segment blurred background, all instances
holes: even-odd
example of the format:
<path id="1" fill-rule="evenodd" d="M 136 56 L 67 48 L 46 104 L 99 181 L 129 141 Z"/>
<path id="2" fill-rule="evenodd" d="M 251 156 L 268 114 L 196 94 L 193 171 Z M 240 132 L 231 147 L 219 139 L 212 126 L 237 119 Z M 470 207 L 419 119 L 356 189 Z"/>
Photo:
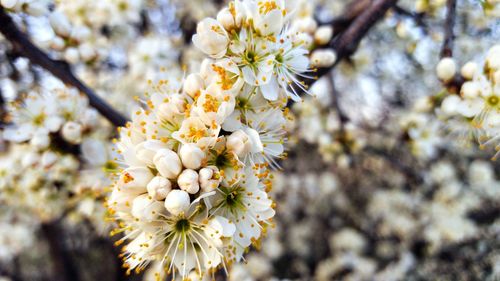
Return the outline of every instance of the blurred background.
<path id="1" fill-rule="evenodd" d="M 246 255 L 246 262 L 234 265 L 227 276 L 222 272 L 215 277 L 219 280 L 500 280 L 500 163 L 491 159 L 500 148 L 493 146 L 481 147 L 471 141 L 472 132 L 459 122 L 447 122 L 441 102 L 447 93 L 460 92 L 460 85 L 440 80 L 436 72 L 446 31 L 447 0 L 402 0 L 396 2 L 366 34 L 357 48 L 333 66 L 325 64 L 326 74 L 310 86 L 311 95 L 303 95 L 303 101 L 289 106 L 294 117 L 288 139 L 288 157 L 279 164 L 283 167 L 274 172 L 272 196 L 275 200 L 277 213 L 263 240 Z M 173 84 L 180 84 L 184 74 L 200 67 L 203 54 L 192 46 L 191 37 L 196 31 L 196 23 L 206 17 L 214 17 L 226 3 L 222 1 L 142 0 L 53 0 L 1 0 L 0 81 L 2 128 L 13 120 L 12 108 L 33 89 L 50 89 L 62 83 L 49 72 L 27 59 L 8 33 L 6 16 L 40 49 L 59 63 L 59 70 L 70 66 L 76 77 L 124 115 L 141 102 L 153 82 L 166 79 Z M 110 182 L 106 173 L 112 169 L 112 140 L 116 129 L 101 119 L 99 128 L 91 132 L 102 151 L 100 155 L 86 154 L 84 146 L 61 146 L 57 158 L 36 152 L 37 142 L 11 143 L 1 138 L 0 171 L 0 281 L 47 280 L 69 281 L 102 280 L 155 280 L 151 272 L 127 275 L 118 256 L 121 250 L 113 245 L 117 238 L 108 236 L 114 224 L 108 221 L 104 201 Z M 454 29 L 453 59 L 459 68 L 472 60 L 482 69 L 489 49 L 500 42 L 500 5 L 498 1 L 458 0 Z M 332 26 L 335 39 L 372 1 L 346 1 L 297 0 L 299 7 L 294 24 L 313 35 L 321 27 Z"/>

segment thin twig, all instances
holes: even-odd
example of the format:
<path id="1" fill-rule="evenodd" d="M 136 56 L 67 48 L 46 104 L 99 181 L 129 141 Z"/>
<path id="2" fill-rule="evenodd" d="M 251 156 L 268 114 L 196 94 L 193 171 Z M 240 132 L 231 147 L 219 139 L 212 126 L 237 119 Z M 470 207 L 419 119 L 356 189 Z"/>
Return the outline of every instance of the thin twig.
<path id="1" fill-rule="evenodd" d="M 424 34 L 428 34 L 428 27 L 424 19 L 425 14 L 423 13 L 418 13 L 406 10 L 406 9 L 400 6 L 396 5 L 393 8 L 394 12 L 395 12 L 400 15 L 403 16 L 410 18 L 420 27 Z"/>
<path id="2" fill-rule="evenodd" d="M 318 79 L 329 72 L 332 69 L 342 60 L 347 58 L 355 52 L 360 42 L 372 27 L 385 15 L 388 10 L 396 4 L 398 0 L 374 0 L 371 5 L 363 10 L 363 12 L 356 17 L 345 31 L 338 35 L 329 46 L 337 53 L 337 61 L 330 67 L 317 69 L 316 78 Z M 314 83 L 315 79 L 306 79 L 305 84 L 310 85 Z"/>
<path id="3" fill-rule="evenodd" d="M 72 72 L 70 66 L 67 62 L 53 60 L 44 52 L 37 47 L 28 39 L 27 35 L 19 30 L 11 18 L 4 9 L 0 7 L 0 31 L 13 46 L 14 50 L 31 61 L 31 63 L 38 65 L 51 73 L 65 83 L 78 89 L 88 97 L 90 105 L 95 108 L 98 112 L 116 126 L 124 126 L 128 120 L 98 96 L 87 86 L 77 78 L 75 76 Z"/>
<path id="4" fill-rule="evenodd" d="M 454 30 L 455 23 L 456 17 L 456 12 L 457 0 L 447 0 L 447 13 L 444 27 L 445 37 L 442 48 L 440 54 L 441 58 L 448 57 L 452 57 L 453 51 L 453 45 L 455 37 Z"/>

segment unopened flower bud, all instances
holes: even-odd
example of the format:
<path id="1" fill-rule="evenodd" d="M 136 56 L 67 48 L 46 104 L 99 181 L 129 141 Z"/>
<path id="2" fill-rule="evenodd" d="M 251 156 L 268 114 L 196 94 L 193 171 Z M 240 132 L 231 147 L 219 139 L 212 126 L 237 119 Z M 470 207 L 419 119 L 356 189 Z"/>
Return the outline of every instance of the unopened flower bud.
<path id="1" fill-rule="evenodd" d="M 170 191 L 165 199 L 165 207 L 170 213 L 174 215 L 178 215 L 184 212 L 184 213 L 188 211 L 190 205 L 190 201 L 189 194 L 186 192 L 182 190 L 175 189 L 175 190 Z"/>
<path id="2" fill-rule="evenodd" d="M 230 8 L 223 8 L 217 15 L 217 21 L 222 24 L 222 25 L 225 29 L 229 31 L 237 27 L 235 20 L 232 14 L 229 9 Z"/>
<path id="3" fill-rule="evenodd" d="M 182 163 L 186 168 L 195 170 L 201 167 L 202 163 L 205 158 L 205 152 L 196 145 L 191 143 L 185 143 L 187 144 L 183 144 L 179 152 L 179 153 Z"/>
<path id="4" fill-rule="evenodd" d="M 26 168 L 34 165 L 40 161 L 40 156 L 38 153 L 34 152 L 27 152 L 29 153 L 25 154 L 21 160 L 21 163 L 24 168 Z"/>
<path id="5" fill-rule="evenodd" d="M 260 153 L 264 151 L 264 146 L 261 141 L 259 133 L 254 129 L 250 128 L 245 128 L 244 131 L 248 136 L 252 145 L 251 151 L 249 152 L 256 153 Z"/>
<path id="6" fill-rule="evenodd" d="M 461 69 L 461 76 L 468 80 L 472 80 L 478 69 L 478 65 L 476 63 L 472 62 L 467 62 Z"/>
<path id="7" fill-rule="evenodd" d="M 80 26 L 73 28 L 70 37 L 78 41 L 79 42 L 84 42 L 90 37 L 91 33 L 90 29 L 88 27 L 84 26 Z"/>
<path id="8" fill-rule="evenodd" d="M 89 108 L 87 109 L 86 109 L 83 116 L 81 120 L 80 120 L 85 127 L 91 127 L 89 128 L 95 127 L 98 125 L 99 121 L 99 113 L 93 108 Z"/>
<path id="9" fill-rule="evenodd" d="M 486 59 L 486 65 L 488 69 L 491 69 L 495 71 L 498 70 L 500 70 L 500 44 L 498 45 L 496 45 L 489 49 Z"/>
<path id="10" fill-rule="evenodd" d="M 311 64 L 316 67 L 329 67 L 333 65 L 336 61 L 337 57 L 335 52 L 333 50 L 327 49 L 318 49 L 313 52 L 311 56 Z"/>
<path id="11" fill-rule="evenodd" d="M 77 144 L 81 142 L 82 132 L 82 126 L 78 123 L 71 121 L 69 121 L 64 124 L 62 128 L 62 135 L 63 139 L 73 144 Z"/>
<path id="12" fill-rule="evenodd" d="M 300 32 L 308 33 L 313 34 L 317 28 L 317 22 L 311 17 L 307 17 L 305 18 L 299 19 L 294 22 L 294 27 Z"/>
<path id="13" fill-rule="evenodd" d="M 249 137 L 244 131 L 240 130 L 234 132 L 228 137 L 226 142 L 226 146 L 229 151 L 233 151 L 235 153 L 240 157 L 244 157 L 245 155 L 249 153 L 252 147 L 252 144 Z"/>
<path id="14" fill-rule="evenodd" d="M 155 155 L 153 161 L 156 168 L 161 175 L 169 179 L 174 179 L 178 176 L 182 169 L 181 161 L 176 153 L 169 149 L 160 149 Z"/>
<path id="15" fill-rule="evenodd" d="M 202 168 L 199 172 L 199 179 L 200 187 L 201 187 L 203 191 L 208 192 L 213 190 L 218 187 L 222 179 L 222 178 L 217 167 L 213 166 L 209 166 L 209 167 Z"/>
<path id="16" fill-rule="evenodd" d="M 26 12 L 31 15 L 37 17 L 42 15 L 48 11 L 47 6 L 43 1 L 32 1 L 34 2 L 27 3 Z"/>
<path id="17" fill-rule="evenodd" d="M 180 188 L 181 189 L 191 194 L 196 194 L 199 190 L 199 185 L 198 181 L 199 177 L 197 172 L 193 170 L 189 169 L 186 169 L 182 171 L 182 172 L 179 176 L 177 182 Z"/>
<path id="18" fill-rule="evenodd" d="M 79 53 L 77 49 L 73 47 L 70 47 L 69 49 L 68 47 L 64 53 L 64 59 L 68 62 L 72 64 L 74 64 L 78 62 L 80 58 L 79 55 Z"/>
<path id="19" fill-rule="evenodd" d="M 96 51 L 95 50 L 90 43 L 82 43 L 78 48 L 81 59 L 85 62 L 87 62 L 93 60 L 97 55 Z"/>
<path id="20" fill-rule="evenodd" d="M 331 26 L 327 25 L 323 26 L 322 26 L 317 29 L 314 35 L 314 38 L 317 44 L 321 45 L 325 45 L 329 43 L 332 37 L 333 33 L 333 29 Z"/>
<path id="21" fill-rule="evenodd" d="M 445 98 L 442 103 L 441 106 L 442 111 L 447 114 L 452 115 L 456 113 L 458 108 L 461 101 L 459 97 L 455 95 L 450 95 Z"/>
<path id="22" fill-rule="evenodd" d="M 156 176 L 149 182 L 147 186 L 147 190 L 149 195 L 156 200 L 164 200 L 168 194 L 171 190 L 171 182 L 167 179 L 163 177 L 159 176 Z"/>
<path id="23" fill-rule="evenodd" d="M 465 82 L 462 86 L 460 92 L 463 97 L 467 99 L 473 99 L 479 96 L 480 92 L 480 90 L 477 84 L 473 82 L 467 81 L 469 82 Z"/>
<path id="24" fill-rule="evenodd" d="M 51 40 L 50 47 L 53 49 L 58 51 L 62 51 L 63 50 L 65 46 L 65 42 L 61 37 L 57 36 L 56 36 Z"/>
<path id="25" fill-rule="evenodd" d="M 2 6 L 8 9 L 11 9 L 15 7 L 17 2 L 19 1 L 17 0 L 1 0 L 0 3 Z"/>
<path id="26" fill-rule="evenodd" d="M 58 158 L 56 154 L 54 152 L 50 151 L 46 151 L 42 154 L 41 161 L 41 165 L 46 168 L 50 167 L 51 166 L 56 162 Z"/>
<path id="27" fill-rule="evenodd" d="M 46 132 L 42 132 L 40 133 L 36 133 L 30 141 L 30 145 L 31 145 L 40 150 L 47 148 L 50 144 L 50 139 L 47 133 Z"/>
<path id="28" fill-rule="evenodd" d="M 455 61 L 451 58 L 447 57 L 442 59 L 441 60 L 436 67 L 436 72 L 439 79 L 445 82 L 452 80 L 456 73 L 457 69 Z"/>
<path id="29" fill-rule="evenodd" d="M 193 74 L 188 75 L 184 83 L 184 90 L 187 94 L 193 98 L 204 88 L 204 81 L 200 74 L 193 73 Z"/>
<path id="30" fill-rule="evenodd" d="M 66 16 L 62 13 L 57 11 L 50 13 L 49 20 L 50 24 L 54 30 L 58 35 L 66 37 L 70 36 L 70 34 L 72 27 L 69 21 Z"/>

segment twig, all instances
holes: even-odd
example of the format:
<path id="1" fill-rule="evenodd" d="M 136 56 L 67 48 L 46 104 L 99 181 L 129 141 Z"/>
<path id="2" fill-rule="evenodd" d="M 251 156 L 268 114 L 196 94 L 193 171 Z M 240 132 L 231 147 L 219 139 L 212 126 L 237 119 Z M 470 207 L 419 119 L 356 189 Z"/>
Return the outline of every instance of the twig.
<path id="1" fill-rule="evenodd" d="M 345 114 L 341 108 L 339 102 L 339 93 L 337 90 L 335 86 L 334 76 L 333 69 L 331 72 L 326 75 L 328 83 L 330 87 L 332 100 L 331 101 L 331 105 L 335 110 L 337 114 L 340 124 L 340 128 L 341 132 L 344 132 L 344 125 L 349 119 Z"/>
<path id="2" fill-rule="evenodd" d="M 454 29 L 456 17 L 456 12 L 457 0 L 447 0 L 447 13 L 444 28 L 445 33 L 445 37 L 442 48 L 440 54 L 441 58 L 448 57 L 452 57 L 453 51 L 453 45 L 455 37 L 454 33 Z"/>
<path id="3" fill-rule="evenodd" d="M 428 27 L 423 18 L 424 18 L 425 13 L 418 13 L 410 11 L 407 10 L 400 6 L 396 5 L 393 8 L 394 12 L 402 16 L 408 17 L 412 19 L 422 30 L 424 34 L 428 34 Z"/>
<path id="4" fill-rule="evenodd" d="M 63 61 L 58 61 L 51 59 L 48 55 L 33 44 L 24 33 L 19 30 L 11 18 L 2 7 L 0 9 L 0 31 L 13 46 L 14 50 L 18 52 L 21 55 L 27 58 L 34 64 L 38 65 L 51 73 L 65 83 L 78 89 L 88 97 L 90 105 L 95 108 L 98 112 L 116 126 L 124 126 L 128 120 L 109 105 L 82 82 L 74 76 L 69 65 L 69 64 Z"/>
<path id="5" fill-rule="evenodd" d="M 360 42 L 368 32 L 385 14 L 388 10 L 396 4 L 398 0 L 374 0 L 370 6 L 366 8 L 363 12 L 356 17 L 346 30 L 337 36 L 329 46 L 337 53 L 337 61 L 330 67 L 317 69 L 316 78 L 319 78 L 326 74 L 338 64 L 342 60 L 353 54 L 357 48 Z M 315 79 L 307 79 L 304 83 L 309 86 L 314 83 Z"/>

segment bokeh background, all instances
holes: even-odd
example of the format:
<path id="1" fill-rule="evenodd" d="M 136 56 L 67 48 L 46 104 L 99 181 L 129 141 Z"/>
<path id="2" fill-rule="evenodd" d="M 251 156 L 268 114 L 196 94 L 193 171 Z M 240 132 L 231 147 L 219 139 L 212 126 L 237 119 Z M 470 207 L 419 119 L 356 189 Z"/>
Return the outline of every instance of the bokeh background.
<path id="1" fill-rule="evenodd" d="M 222 272 L 215 277 L 220 280 L 500 280 L 500 163 L 491 159 L 496 152 L 494 147 L 482 149 L 466 140 L 458 125 L 444 122 L 439 115 L 438 99 L 451 88 L 439 80 L 435 71 L 445 32 L 446 0 L 401 0 L 367 34 L 355 52 L 310 87 L 311 96 L 304 95 L 303 101 L 289 106 L 294 116 L 288 141 L 288 158 L 280 162 L 282 169 L 275 171 L 272 195 L 276 202 L 277 215 L 262 241 L 246 255 L 246 262 L 234 265 L 228 277 Z M 125 115 L 148 90 L 152 81 L 163 79 L 179 84 L 185 72 L 199 68 L 203 55 L 190 44 L 197 22 L 206 17 L 215 17 L 225 1 L 141 0 L 59 0 L 18 0 L 17 6 L 2 0 L 2 8 L 38 47 L 55 59 L 67 61 L 78 78 Z M 0 280 L 78 280 L 155 280 L 150 272 L 128 276 L 121 265 L 114 237 L 108 237 L 113 223 L 107 220 L 104 199 L 108 182 L 105 168 L 111 168 L 107 158 L 97 162 L 78 154 L 60 160 L 50 170 L 23 165 L 32 144 L 20 145 L 2 141 L 0 159 Z M 472 60 L 482 66 L 488 49 L 500 42 L 500 5 L 498 1 L 458 0 L 453 55 L 458 66 Z M 60 82 L 49 73 L 23 57 L 8 39 L 0 35 L 0 89 L 4 124 L 9 123 L 9 106 L 33 89 L 50 88 Z M 342 29 L 342 19 L 352 1 L 299 1 L 299 22 L 305 30 L 327 25 Z M 97 134 L 105 153 L 111 154 L 113 127 L 104 123 Z M 57 30 L 50 21 L 49 12 L 66 15 L 70 30 Z M 58 189 L 65 185 L 69 191 L 62 194 Z"/>

